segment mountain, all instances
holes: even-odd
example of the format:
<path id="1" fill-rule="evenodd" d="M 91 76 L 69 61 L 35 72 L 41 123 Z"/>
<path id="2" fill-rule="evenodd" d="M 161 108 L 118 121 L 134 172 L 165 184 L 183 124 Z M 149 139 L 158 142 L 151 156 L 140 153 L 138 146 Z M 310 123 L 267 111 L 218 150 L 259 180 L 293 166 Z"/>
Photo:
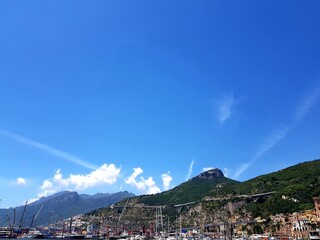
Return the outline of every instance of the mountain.
<path id="1" fill-rule="evenodd" d="M 213 180 L 217 178 L 224 177 L 224 175 L 222 171 L 220 169 L 214 168 L 215 169 L 211 169 L 201 173 L 201 174 L 194 178 L 203 178 L 209 180 Z"/>
<path id="2" fill-rule="evenodd" d="M 212 192 L 221 191 L 221 189 L 228 189 L 235 185 L 239 183 L 239 182 L 225 177 L 222 172 L 222 171 L 216 168 L 217 169 L 212 169 L 202 173 L 199 175 L 187 181 L 168 191 L 163 192 L 158 194 L 150 195 L 146 195 L 137 197 L 139 202 L 150 205 L 172 205 L 184 203 L 189 202 L 194 202 L 201 201 L 204 197 L 208 195 Z"/>
<path id="3" fill-rule="evenodd" d="M 202 173 L 170 190 L 158 194 L 138 196 L 125 201 L 120 202 L 117 209 L 121 212 L 126 205 L 126 214 L 122 214 L 122 220 L 127 216 L 143 216 L 145 209 L 151 206 L 163 206 L 163 214 L 168 216 L 169 221 L 177 221 L 178 212 L 185 214 L 191 214 L 184 217 L 190 220 L 191 225 L 197 218 L 203 218 L 203 214 L 209 218 L 216 219 L 233 214 L 244 215 L 254 217 L 258 216 L 267 217 L 272 214 L 281 213 L 289 213 L 313 208 L 313 196 L 320 196 L 320 160 L 316 160 L 298 164 L 272 173 L 259 176 L 243 182 L 239 182 L 225 177 L 220 169 L 212 169 Z M 112 209 L 101 209 L 102 213 L 109 216 L 113 214 L 115 218 L 117 213 Z M 174 205 L 186 204 L 193 203 L 186 207 L 180 208 Z M 263 193 L 268 193 L 255 199 L 254 198 L 255 194 L 260 194 Z M 152 217 L 152 212 L 148 214 Z M 232 207 L 232 214 L 231 212 L 230 207 Z"/>
<path id="4" fill-rule="evenodd" d="M 6 209 L 0 209 L 0 215 L 5 217 L 0 218 L 0 226 L 8 226 L 8 215 L 11 223 L 15 222 L 15 227 L 19 227 L 24 209 L 25 207 L 25 213 L 23 217 L 22 226 L 27 227 L 42 225 L 45 225 L 65 219 L 77 214 L 86 213 L 100 208 L 107 207 L 120 201 L 126 198 L 132 197 L 135 195 L 126 191 L 109 194 L 98 193 L 94 195 L 78 194 L 77 192 L 63 191 L 47 197 L 42 197 L 37 201 L 24 206 Z M 14 211 L 16 212 L 15 217 L 14 216 Z"/>
<path id="5" fill-rule="evenodd" d="M 240 182 L 228 178 L 224 176 L 221 170 L 217 169 L 211 169 L 185 182 L 170 190 L 160 193 L 152 195 L 144 195 L 130 198 L 120 202 L 112 208 L 104 208 L 91 214 L 103 216 L 108 216 L 107 219 L 118 219 L 120 213 L 122 221 L 127 222 L 132 222 L 136 226 L 143 226 L 146 224 L 145 219 L 154 219 L 155 215 L 159 214 L 160 208 L 163 215 L 168 217 L 167 222 L 174 222 L 180 209 L 174 206 L 181 204 L 190 204 L 190 206 L 183 208 L 181 212 L 186 211 L 184 210 L 198 205 L 204 198 L 213 192 L 219 192 L 222 196 Z"/>

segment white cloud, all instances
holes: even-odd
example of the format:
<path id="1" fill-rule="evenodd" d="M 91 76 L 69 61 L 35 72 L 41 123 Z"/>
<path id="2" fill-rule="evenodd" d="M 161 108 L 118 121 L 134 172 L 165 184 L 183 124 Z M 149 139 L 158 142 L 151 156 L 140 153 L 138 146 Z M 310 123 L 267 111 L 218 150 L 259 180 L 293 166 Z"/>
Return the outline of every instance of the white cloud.
<path id="1" fill-rule="evenodd" d="M 72 162 L 76 164 L 93 170 L 98 168 L 99 167 L 91 163 L 85 161 L 71 154 L 64 151 L 59 150 L 48 145 L 43 143 L 38 142 L 20 135 L 11 132 L 0 128 L 0 134 L 10 138 L 16 141 L 24 144 L 41 150 L 55 156 L 66 160 Z"/>
<path id="2" fill-rule="evenodd" d="M 49 189 L 53 188 L 53 185 L 51 181 L 47 180 L 46 179 L 43 183 L 43 186 L 42 184 L 41 189 L 45 190 L 43 189 Z M 60 171 L 59 169 L 58 172 Z"/>
<path id="3" fill-rule="evenodd" d="M 204 167 L 202 170 L 202 172 L 204 172 L 214 169 L 216 169 L 216 167 Z"/>
<path id="4" fill-rule="evenodd" d="M 243 172 L 249 167 L 258 159 L 273 147 L 285 137 L 288 133 L 291 127 L 287 126 L 282 126 L 281 128 L 272 132 L 271 133 L 267 138 L 263 139 L 262 144 L 258 147 L 257 151 L 253 154 L 251 162 L 243 163 L 241 164 L 234 175 L 234 179 L 238 179 Z"/>
<path id="5" fill-rule="evenodd" d="M 192 173 L 194 162 L 196 160 L 193 159 L 190 164 L 189 167 L 188 172 L 186 176 L 186 181 L 190 179 Z"/>
<path id="6" fill-rule="evenodd" d="M 161 175 L 163 182 L 163 186 L 164 190 L 168 190 L 170 189 L 170 185 L 173 178 L 169 175 L 171 173 L 169 172 L 167 173 L 165 173 Z"/>
<path id="7" fill-rule="evenodd" d="M 282 139 L 285 137 L 290 129 L 288 126 L 282 126 L 281 129 L 273 131 L 268 137 L 264 139 L 262 144 L 258 147 L 258 149 L 254 154 L 252 158 L 255 160 L 257 159 L 270 149 L 275 145 Z"/>
<path id="8" fill-rule="evenodd" d="M 253 163 L 251 162 L 249 163 L 242 163 L 240 166 L 237 170 L 233 177 L 234 179 L 238 179 L 243 172 Z"/>
<path id="9" fill-rule="evenodd" d="M 54 185 L 51 181 L 47 180 L 45 180 L 40 188 L 41 188 L 42 192 L 38 193 L 38 197 L 40 198 L 41 197 L 48 196 L 59 191 L 59 190 L 63 187 L 58 185 L 54 186 Z"/>
<path id="10" fill-rule="evenodd" d="M 225 177 L 229 177 L 229 176 L 231 172 L 232 171 L 228 168 L 224 168 L 223 171 L 223 173 Z"/>
<path id="11" fill-rule="evenodd" d="M 27 202 L 29 203 L 27 204 L 30 204 L 40 199 L 36 198 L 33 198 L 31 200 L 30 198 Z"/>
<path id="12" fill-rule="evenodd" d="M 70 174 L 68 178 L 64 178 L 60 170 L 61 169 L 57 170 L 53 178 L 51 179 L 46 179 L 43 183 L 41 187 L 42 192 L 38 194 L 38 197 L 47 196 L 66 188 L 74 188 L 77 190 L 83 190 L 92 187 L 104 185 L 111 185 L 115 183 L 120 173 L 121 169 L 116 167 L 114 164 L 104 164 L 99 168 L 86 175 L 76 174 Z"/>
<path id="13" fill-rule="evenodd" d="M 294 116 L 296 124 L 300 122 L 307 113 L 312 106 L 317 102 L 320 97 L 320 85 L 318 82 L 313 89 L 305 96 L 304 97 L 300 102 L 294 113 Z"/>
<path id="14" fill-rule="evenodd" d="M 206 172 L 206 171 L 214 169 L 213 167 L 204 167 L 202 171 L 202 172 Z"/>
<path id="15" fill-rule="evenodd" d="M 140 179 L 138 180 L 136 179 L 143 171 L 140 167 L 132 169 L 135 171 L 126 179 L 125 178 L 125 183 L 135 187 L 140 191 L 142 191 L 147 194 L 153 194 L 161 192 L 160 188 L 156 186 L 155 182 L 152 177 L 150 177 L 147 179 L 143 178 L 145 177 L 140 177 Z"/>
<path id="16" fill-rule="evenodd" d="M 146 188 L 145 184 L 142 182 L 141 181 L 139 182 L 136 181 L 136 177 L 142 173 L 143 173 L 143 170 L 140 168 L 133 168 L 134 172 L 125 180 L 125 183 L 131 185 L 135 187 L 139 190 L 145 190 Z"/>
<path id="17" fill-rule="evenodd" d="M 315 87 L 304 96 L 299 103 L 294 111 L 293 122 L 290 126 L 284 125 L 279 129 L 272 132 L 268 137 L 264 139 L 262 144 L 259 146 L 257 151 L 253 154 L 251 162 L 242 164 L 236 173 L 234 178 L 238 178 L 253 162 L 259 158 L 273 147 L 285 137 L 288 133 L 291 130 L 303 119 L 308 112 L 315 104 L 319 100 L 320 96 L 320 84 L 316 83 Z"/>
<path id="18" fill-rule="evenodd" d="M 234 112 L 233 109 L 234 105 L 238 102 L 234 97 L 233 94 L 224 94 L 212 101 L 214 109 L 215 116 L 220 122 L 222 124 L 230 118 Z"/>
<path id="19" fill-rule="evenodd" d="M 24 178 L 20 177 L 16 179 L 16 184 L 19 185 L 26 185 L 26 180 Z"/>

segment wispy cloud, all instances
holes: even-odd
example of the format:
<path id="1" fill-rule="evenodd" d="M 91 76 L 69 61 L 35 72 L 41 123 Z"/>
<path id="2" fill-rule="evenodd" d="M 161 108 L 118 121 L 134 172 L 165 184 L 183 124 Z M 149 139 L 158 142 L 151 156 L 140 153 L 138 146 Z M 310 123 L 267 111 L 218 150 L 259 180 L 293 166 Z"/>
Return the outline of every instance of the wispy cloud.
<path id="1" fill-rule="evenodd" d="M 233 177 L 234 179 L 238 179 L 243 172 L 254 162 L 249 162 L 251 163 L 242 163 L 236 171 Z"/>
<path id="2" fill-rule="evenodd" d="M 223 170 L 223 173 L 225 177 L 229 177 L 229 176 L 231 172 L 231 170 L 230 169 L 225 167 Z"/>
<path id="3" fill-rule="evenodd" d="M 193 169 L 193 167 L 195 159 L 193 159 L 190 164 L 189 167 L 186 177 L 186 181 L 190 179 Z"/>
<path id="4" fill-rule="evenodd" d="M 60 170 L 61 169 L 57 170 L 53 178 L 51 179 L 46 179 L 43 183 L 41 187 L 41 191 L 37 196 L 40 197 L 47 196 L 59 191 L 67 189 L 73 188 L 77 190 L 82 190 L 93 187 L 97 186 L 106 185 L 110 185 L 114 184 L 117 180 L 119 176 L 121 169 L 116 167 L 114 164 L 103 164 L 101 167 L 85 175 L 77 174 L 71 174 L 65 178 L 62 174 Z"/>
<path id="5" fill-rule="evenodd" d="M 233 115 L 234 111 L 233 109 L 235 105 L 238 101 L 233 95 L 234 94 L 222 94 L 217 98 L 212 100 L 214 114 L 215 116 L 219 121 L 222 124 L 228 120 Z"/>
<path id="6" fill-rule="evenodd" d="M 166 173 L 165 173 L 161 175 L 161 176 L 163 183 L 163 187 L 165 191 L 170 189 L 170 185 L 173 178 L 172 177 L 170 174 L 170 172 Z"/>
<path id="7" fill-rule="evenodd" d="M 262 144 L 258 147 L 258 149 L 254 154 L 252 158 L 254 160 L 258 159 L 260 157 L 273 147 L 282 139 L 286 136 L 290 129 L 288 126 L 282 126 L 281 128 L 272 132 L 271 133 L 268 137 L 264 139 Z"/>
<path id="8" fill-rule="evenodd" d="M 235 173 L 234 178 L 236 179 L 252 164 L 263 155 L 277 144 L 298 124 L 299 124 L 308 112 L 320 98 L 320 85 L 318 81 L 313 88 L 301 99 L 297 106 L 294 110 L 293 119 L 293 124 L 289 125 L 283 125 L 278 129 L 272 131 L 262 142 L 258 147 L 257 151 L 253 154 L 251 162 L 241 164 L 239 168 Z"/>
<path id="9" fill-rule="evenodd" d="M 142 191 L 147 194 L 153 194 L 161 192 L 160 188 L 156 186 L 156 184 L 152 177 L 150 177 L 147 179 L 143 178 L 145 177 L 140 177 L 140 179 L 138 180 L 136 179 L 139 175 L 143 173 L 143 171 L 140 167 L 132 169 L 134 170 L 132 174 L 126 179 L 125 178 L 125 183 L 135 187 L 139 190 Z"/>
<path id="10" fill-rule="evenodd" d="M 258 159 L 277 144 L 278 143 L 287 135 L 291 127 L 287 126 L 282 126 L 281 128 L 273 131 L 270 135 L 265 138 L 259 146 L 255 153 L 253 155 L 250 162 L 244 163 L 241 164 L 233 176 L 234 179 L 238 179 L 245 170 L 249 167 Z"/>
<path id="11" fill-rule="evenodd" d="M 55 156 L 68 161 L 72 162 L 76 164 L 93 170 L 98 168 L 98 166 L 91 163 L 85 161 L 69 153 L 55 148 L 49 145 L 35 141 L 26 137 L 16 134 L 6 130 L 0 128 L 0 134 L 4 136 L 8 137 L 16 141 L 21 143 L 41 150 Z"/>
<path id="12" fill-rule="evenodd" d="M 300 122 L 304 117 L 312 106 L 317 102 L 320 97 L 320 84 L 318 81 L 309 93 L 303 97 L 300 102 L 298 106 L 294 112 L 294 119 L 296 124 Z"/>

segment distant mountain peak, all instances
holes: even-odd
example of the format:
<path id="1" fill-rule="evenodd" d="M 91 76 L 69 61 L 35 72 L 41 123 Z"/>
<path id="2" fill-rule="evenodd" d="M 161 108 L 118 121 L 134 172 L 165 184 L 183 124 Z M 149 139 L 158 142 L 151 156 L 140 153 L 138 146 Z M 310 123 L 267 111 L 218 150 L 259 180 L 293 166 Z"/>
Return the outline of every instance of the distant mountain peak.
<path id="1" fill-rule="evenodd" d="M 204 172 L 203 172 L 197 176 L 195 177 L 197 178 L 201 178 L 211 180 L 222 177 L 224 177 L 224 176 L 223 172 L 219 169 L 218 168 L 214 168 L 209 170 L 208 170 Z"/>
<path id="2" fill-rule="evenodd" d="M 27 223 L 31 222 L 32 216 L 38 212 L 41 207 L 41 210 L 37 218 L 37 224 L 39 225 L 48 223 L 48 219 L 56 221 L 68 218 L 72 216 L 93 211 L 103 207 L 107 207 L 118 202 L 123 200 L 123 199 L 135 196 L 135 195 L 126 191 L 122 192 L 111 193 L 99 193 L 94 195 L 80 194 L 74 191 L 62 191 L 49 196 L 43 197 L 37 201 L 33 202 L 27 206 L 27 210 L 24 216 L 24 222 Z M 24 206 L 20 206 L 15 208 L 17 214 L 17 218 L 21 218 Z M 2 215 L 6 215 L 10 213 L 10 217 L 12 214 L 10 209 L 0 209 Z M 6 226 L 7 222 L 6 218 L 0 218 L 0 227 Z"/>

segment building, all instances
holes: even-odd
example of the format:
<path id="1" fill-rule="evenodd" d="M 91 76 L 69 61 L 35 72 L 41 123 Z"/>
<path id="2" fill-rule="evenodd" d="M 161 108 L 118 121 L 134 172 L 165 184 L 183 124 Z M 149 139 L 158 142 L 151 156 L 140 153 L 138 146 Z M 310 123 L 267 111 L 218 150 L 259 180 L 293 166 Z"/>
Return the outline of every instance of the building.
<path id="1" fill-rule="evenodd" d="M 317 217 L 320 218 L 320 197 L 315 197 L 313 198 L 316 212 Z"/>

